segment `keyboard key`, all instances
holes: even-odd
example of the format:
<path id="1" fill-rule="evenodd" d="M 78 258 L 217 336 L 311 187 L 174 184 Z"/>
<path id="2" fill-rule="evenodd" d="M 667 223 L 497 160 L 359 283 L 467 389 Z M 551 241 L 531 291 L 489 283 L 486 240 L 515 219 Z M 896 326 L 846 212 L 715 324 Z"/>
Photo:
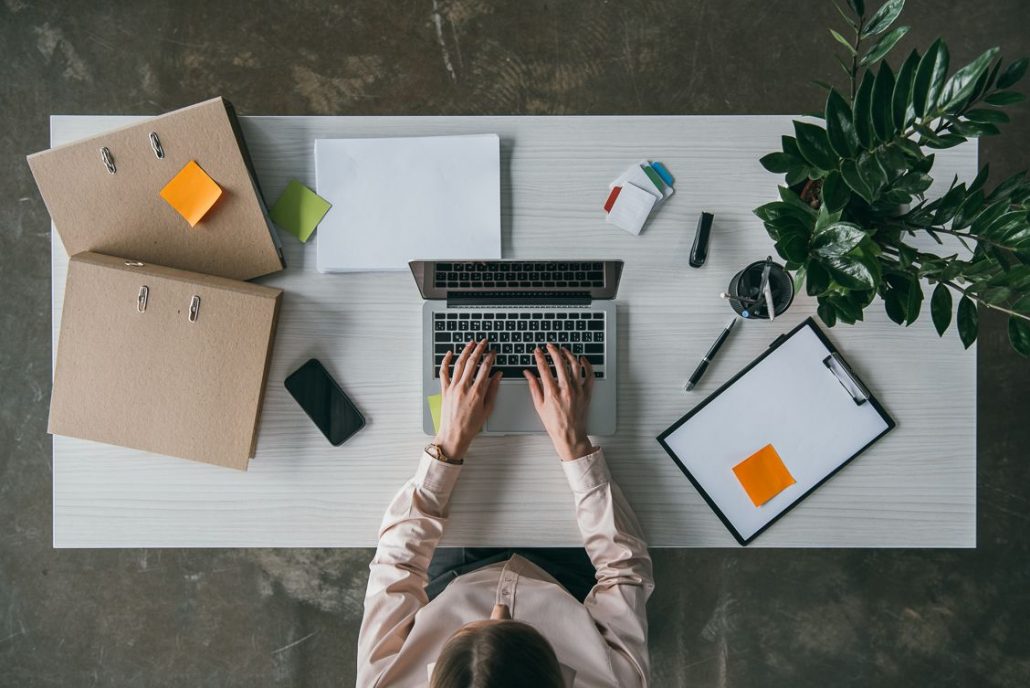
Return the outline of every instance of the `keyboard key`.
<path id="1" fill-rule="evenodd" d="M 446 321 L 437 319 L 434 324 L 434 329 L 437 331 L 444 331 L 446 328 Z"/>
<path id="2" fill-rule="evenodd" d="M 451 342 L 451 334 L 444 332 L 446 333 L 436 333 L 434 341 L 439 342 Z"/>
<path id="3" fill-rule="evenodd" d="M 604 352 L 604 348 L 603 344 L 585 344 L 585 353 L 590 354 L 600 354 Z"/>
<path id="4" fill-rule="evenodd" d="M 577 321 L 576 322 L 576 330 L 586 330 L 587 328 L 587 322 L 583 320 L 579 320 Z M 593 322 L 591 322 L 592 326 Z"/>
<path id="5" fill-rule="evenodd" d="M 585 356 L 589 362 L 593 365 L 602 365 L 604 362 L 604 357 L 601 355 L 589 354 Z"/>
<path id="6" fill-rule="evenodd" d="M 587 323 L 590 330 L 598 331 L 604 329 L 604 325 L 603 321 L 597 320 L 592 320 Z"/>

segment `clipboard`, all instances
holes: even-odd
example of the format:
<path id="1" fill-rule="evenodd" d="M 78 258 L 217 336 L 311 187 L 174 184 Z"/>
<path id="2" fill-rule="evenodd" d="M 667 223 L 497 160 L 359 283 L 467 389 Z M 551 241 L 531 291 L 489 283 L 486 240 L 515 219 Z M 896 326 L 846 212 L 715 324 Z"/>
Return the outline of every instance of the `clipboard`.
<path id="1" fill-rule="evenodd" d="M 896 423 L 813 320 L 808 318 L 788 333 L 776 338 L 767 350 L 659 436 L 657 440 L 741 545 L 746 545 L 893 428 Z M 732 469 L 768 444 L 773 445 L 795 482 L 758 507 L 754 505 Z"/>
<path id="2" fill-rule="evenodd" d="M 246 281 L 284 269 L 285 261 L 278 235 L 270 221 L 234 109 L 228 101 L 218 97 L 115 130 L 27 156 L 28 163 L 55 227 L 69 255 L 87 251 L 122 256 L 169 267 Z M 192 160 L 222 189 L 221 197 L 194 228 L 160 196 L 161 189 Z"/>

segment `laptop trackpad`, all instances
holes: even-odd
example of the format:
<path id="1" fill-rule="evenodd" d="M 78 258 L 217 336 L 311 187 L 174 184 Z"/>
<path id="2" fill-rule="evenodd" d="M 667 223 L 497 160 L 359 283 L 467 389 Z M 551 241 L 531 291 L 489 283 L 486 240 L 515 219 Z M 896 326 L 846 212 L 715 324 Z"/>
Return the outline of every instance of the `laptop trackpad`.
<path id="1" fill-rule="evenodd" d="M 543 432 L 544 428 L 534 408 L 527 383 L 506 384 L 502 383 L 495 406 L 494 411 L 487 423 L 486 432 L 502 433 Z"/>

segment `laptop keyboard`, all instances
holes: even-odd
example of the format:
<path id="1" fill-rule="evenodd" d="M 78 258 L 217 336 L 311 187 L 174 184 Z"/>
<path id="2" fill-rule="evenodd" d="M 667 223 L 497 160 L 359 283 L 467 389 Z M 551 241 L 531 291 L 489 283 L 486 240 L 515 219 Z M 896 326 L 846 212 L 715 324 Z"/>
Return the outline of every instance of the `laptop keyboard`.
<path id="1" fill-rule="evenodd" d="M 436 263 L 433 286 L 446 289 L 475 288 L 508 288 L 531 289 L 566 288 L 588 289 L 604 287 L 603 263 L 599 262 L 567 262 L 490 261 L 469 263 Z"/>
<path id="2" fill-rule="evenodd" d="M 489 349 L 498 353 L 494 368 L 501 371 L 504 378 L 523 378 L 522 370 L 536 367 L 533 351 L 551 341 L 578 356 L 585 356 L 593 366 L 595 378 L 605 378 L 605 314 L 600 311 L 562 309 L 553 311 L 499 312 L 490 310 L 462 312 L 436 312 L 433 319 L 434 377 L 438 378 L 441 364 L 445 354 L 453 350 L 457 355 L 467 342 L 489 339 Z"/>

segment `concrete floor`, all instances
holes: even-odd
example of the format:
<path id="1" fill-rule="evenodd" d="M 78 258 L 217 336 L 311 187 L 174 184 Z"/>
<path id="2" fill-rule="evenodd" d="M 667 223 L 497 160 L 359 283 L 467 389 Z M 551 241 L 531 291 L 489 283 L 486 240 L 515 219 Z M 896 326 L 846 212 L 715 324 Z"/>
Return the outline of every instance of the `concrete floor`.
<path id="1" fill-rule="evenodd" d="M 54 551 L 50 545 L 50 439 L 45 432 L 50 379 L 49 220 L 24 161 L 25 154 L 47 148 L 49 113 L 155 114 L 223 93 L 245 114 L 795 113 L 817 108 L 821 96 L 808 80 L 838 78 L 828 27 L 840 24 L 830 3 L 727 0 L 659 2 L 404 0 L 337 3 L 169 1 L 47 2 L 3 0 L 0 17 L 0 434 L 0 686 L 350 686 L 370 550 L 190 550 Z M 1025 686 L 1030 684 L 1030 552 L 1027 448 L 1030 444 L 1030 365 L 1007 350 L 1003 322 L 986 316 L 978 350 L 979 547 L 974 551 L 654 551 L 658 587 L 650 608 L 655 686 Z M 945 36 L 955 65 L 998 43 L 1009 58 L 1030 53 L 1030 3 L 910 0 L 902 21 L 914 27 L 897 52 Z M 1005 174 L 1030 163 L 1030 108 L 1022 106 L 1003 138 L 983 141 L 982 152 L 996 173 Z"/>

